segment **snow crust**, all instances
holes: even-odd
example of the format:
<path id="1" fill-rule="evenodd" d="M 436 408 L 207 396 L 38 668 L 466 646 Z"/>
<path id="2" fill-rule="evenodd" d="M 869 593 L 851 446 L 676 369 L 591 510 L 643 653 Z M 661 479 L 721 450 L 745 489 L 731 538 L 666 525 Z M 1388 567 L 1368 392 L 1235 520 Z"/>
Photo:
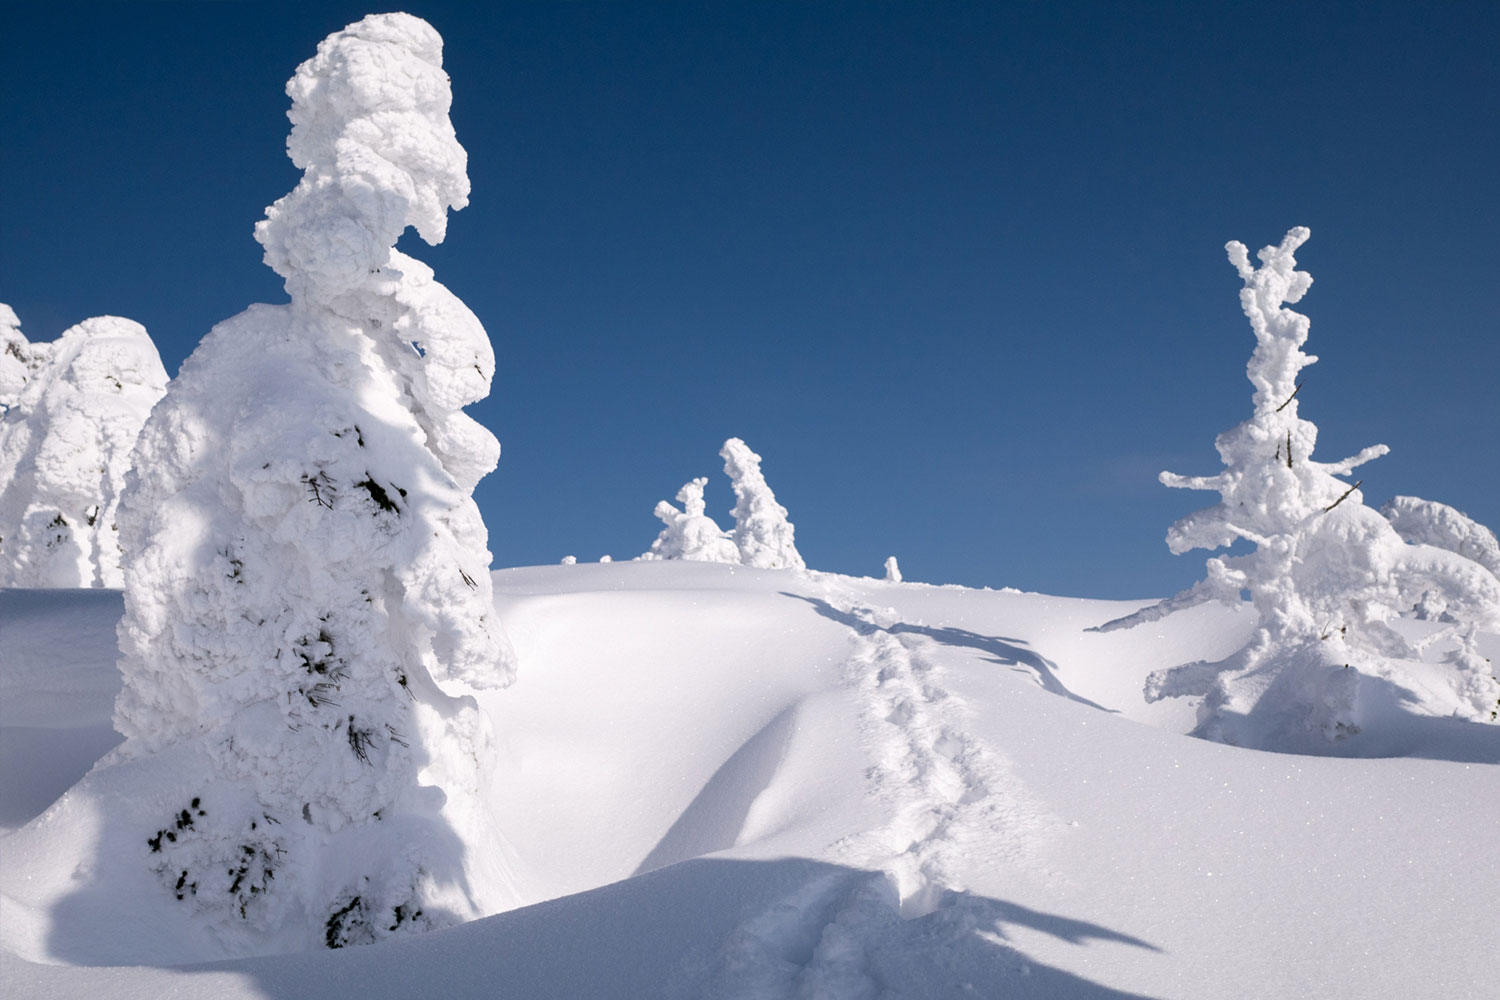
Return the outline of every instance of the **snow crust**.
<path id="1" fill-rule="evenodd" d="M 113 718 L 125 741 L 115 759 L 144 769 L 155 755 L 174 761 L 169 796 L 153 792 L 155 814 L 133 816 L 128 848 L 110 860 L 110 877 L 127 880 L 133 867 L 151 871 L 156 892 L 215 935 L 227 954 L 358 943 L 471 918 L 511 898 L 503 848 L 479 798 L 492 736 L 471 692 L 511 682 L 515 657 L 493 608 L 485 527 L 470 494 L 474 484 L 497 464 L 498 443 L 460 409 L 487 394 L 495 363 L 479 320 L 426 267 L 391 246 L 409 224 L 431 243 L 443 238 L 445 208 L 465 205 L 469 182 L 447 113 L 450 99 L 437 32 L 416 17 L 372 15 L 325 40 L 288 84 L 293 128 L 288 151 L 305 176 L 256 229 L 270 265 L 286 278 L 289 306 L 256 305 L 214 327 L 188 360 L 141 434 L 119 521 L 125 551 L 125 614 L 119 628 L 123 684 Z"/>
<path id="2" fill-rule="evenodd" d="M 167 376 L 152 341 L 141 324 L 115 316 L 94 317 L 68 329 L 53 343 L 31 343 L 23 334 L 14 310 L 0 303 L 0 587 L 121 587 L 122 581 L 116 513 L 137 434 L 166 387 Z"/>
<path id="3" fill-rule="evenodd" d="M 1160 475 L 1165 486 L 1219 492 L 1221 502 L 1180 519 L 1167 533 L 1172 552 L 1227 547 L 1241 538 L 1255 545 L 1250 554 L 1209 558 L 1206 578 L 1189 590 L 1101 627 L 1107 629 L 1142 625 L 1208 600 L 1237 604 L 1247 592 L 1261 618 L 1251 642 L 1223 661 L 1191 663 L 1152 674 L 1145 687 L 1148 700 L 1179 696 L 1199 699 L 1199 735 L 1241 745 L 1313 751 L 1358 732 L 1366 721 L 1367 700 L 1381 684 L 1409 690 L 1412 665 L 1422 654 L 1388 623 L 1419 605 L 1438 607 L 1464 639 L 1451 658 L 1442 708 L 1469 719 L 1493 720 L 1500 700 L 1500 682 L 1474 645 L 1475 629 L 1500 626 L 1500 582 L 1490 570 L 1448 547 L 1407 543 L 1387 519 L 1365 505 L 1358 486 L 1338 478 L 1389 450 L 1378 444 L 1337 463 L 1313 461 L 1317 427 L 1299 416 L 1300 371 L 1318 359 L 1302 351 L 1311 322 L 1282 304 L 1299 302 L 1313 283 L 1310 274 L 1296 269 L 1295 253 L 1311 234 L 1302 226 L 1259 252 L 1261 266 L 1253 267 L 1243 243 L 1228 243 L 1227 254 L 1245 284 L 1239 299 L 1257 339 L 1246 373 L 1254 387 L 1252 417 L 1215 440 L 1225 470 L 1213 476 Z M 1452 541 L 1455 533 L 1479 536 L 1449 517 L 1445 529 L 1418 532 Z M 1428 507 L 1406 519 L 1439 521 Z"/>

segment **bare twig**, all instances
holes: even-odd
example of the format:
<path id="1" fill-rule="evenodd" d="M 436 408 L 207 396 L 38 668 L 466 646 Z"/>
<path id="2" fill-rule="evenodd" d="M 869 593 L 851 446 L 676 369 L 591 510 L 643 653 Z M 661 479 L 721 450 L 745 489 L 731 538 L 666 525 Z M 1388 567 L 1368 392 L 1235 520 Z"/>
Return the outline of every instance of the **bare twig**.
<path id="1" fill-rule="evenodd" d="M 1281 412 L 1297 395 L 1305 382 L 1296 382 L 1293 393 L 1273 412 Z"/>
<path id="2" fill-rule="evenodd" d="M 1286 459 L 1288 468 L 1291 469 L 1293 465 L 1292 438 L 1290 429 L 1287 433 L 1286 447 L 1287 451 Z"/>
<path id="3" fill-rule="evenodd" d="M 1324 509 L 1325 512 L 1330 511 L 1336 507 L 1362 485 L 1362 480 L 1359 480 L 1335 501 Z"/>

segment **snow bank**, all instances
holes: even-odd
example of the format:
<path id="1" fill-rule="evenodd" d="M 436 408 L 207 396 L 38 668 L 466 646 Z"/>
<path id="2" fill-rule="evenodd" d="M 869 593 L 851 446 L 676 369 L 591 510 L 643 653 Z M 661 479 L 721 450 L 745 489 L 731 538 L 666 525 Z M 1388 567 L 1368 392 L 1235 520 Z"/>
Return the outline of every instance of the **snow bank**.
<path id="1" fill-rule="evenodd" d="M 509 896 L 503 849 L 477 797 L 492 737 L 469 692 L 510 682 L 515 660 L 492 605 L 485 529 L 470 492 L 497 463 L 498 442 L 460 409 L 487 394 L 495 363 L 479 320 L 420 263 L 392 248 L 408 224 L 431 243 L 444 237 L 444 210 L 466 203 L 465 159 L 447 116 L 450 93 L 437 32 L 415 16 L 373 15 L 327 38 L 288 84 L 293 128 L 287 149 L 305 176 L 255 229 L 270 265 L 285 277 L 290 306 L 255 306 L 215 327 L 192 355 L 140 436 L 136 475 L 121 507 L 126 609 L 119 631 L 124 685 L 115 712 L 123 761 L 192 745 L 203 771 L 180 788 L 121 864 L 149 866 L 164 893 L 213 928 L 229 953 L 369 942 L 392 933 L 458 922 L 499 907 Z"/>
<path id="2" fill-rule="evenodd" d="M 110 316 L 91 318 L 66 330 L 54 343 L 30 343 L 22 333 L 13 309 L 0 303 L 0 503 L 0 587 L 121 587 L 122 582 L 116 512 L 137 434 L 165 388 L 168 378 L 146 329 L 131 320 Z"/>

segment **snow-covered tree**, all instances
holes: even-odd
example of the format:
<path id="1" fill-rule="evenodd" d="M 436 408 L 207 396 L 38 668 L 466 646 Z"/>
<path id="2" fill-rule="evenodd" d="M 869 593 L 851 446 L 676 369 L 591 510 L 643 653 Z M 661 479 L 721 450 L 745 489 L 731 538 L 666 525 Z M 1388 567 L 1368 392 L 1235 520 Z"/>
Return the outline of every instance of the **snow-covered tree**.
<path id="1" fill-rule="evenodd" d="M 1500 626 L 1500 580 L 1469 558 L 1429 545 L 1408 545 L 1379 513 L 1365 506 L 1358 486 L 1338 478 L 1388 450 L 1381 444 L 1334 464 L 1312 460 L 1318 429 L 1298 414 L 1299 371 L 1317 359 L 1302 351 L 1310 320 L 1282 304 L 1299 302 L 1311 284 L 1310 274 L 1296 270 L 1295 252 L 1310 235 L 1301 227 L 1291 230 L 1281 244 L 1260 250 L 1260 268 L 1251 267 L 1246 247 L 1233 241 L 1226 248 L 1244 283 L 1240 301 L 1258 341 L 1246 372 L 1255 389 L 1252 418 L 1217 437 L 1216 446 L 1225 468 L 1214 477 L 1160 476 L 1166 486 L 1219 492 L 1222 501 L 1174 523 L 1166 540 L 1175 554 L 1194 548 L 1217 549 L 1244 538 L 1255 547 L 1247 554 L 1209 558 L 1205 580 L 1177 596 L 1102 626 L 1103 630 L 1136 625 L 1211 599 L 1237 604 L 1247 591 L 1259 615 L 1259 626 L 1249 644 L 1221 662 L 1190 664 L 1158 672 L 1148 679 L 1146 698 L 1202 696 L 1198 734 L 1241 745 L 1310 749 L 1357 732 L 1361 723 L 1361 677 L 1378 677 L 1400 688 L 1405 682 L 1403 663 L 1420 657 L 1387 622 L 1429 595 L 1466 627 L 1451 666 L 1451 690 L 1438 708 L 1472 718 L 1488 718 L 1500 688 L 1473 647 L 1473 628 Z"/>
<path id="2" fill-rule="evenodd" d="M 896 556 L 890 556 L 885 560 L 884 567 L 884 579 L 889 582 L 902 582 L 903 578 Z"/>
<path id="3" fill-rule="evenodd" d="M 510 682 L 514 657 L 493 609 L 486 531 L 470 493 L 498 461 L 499 443 L 461 409 L 487 395 L 495 367 L 491 346 L 478 319 L 419 262 L 393 248 L 408 225 L 430 244 L 445 237 L 446 211 L 467 204 L 466 157 L 448 118 L 451 95 L 439 34 L 418 17 L 374 14 L 328 37 L 290 81 L 290 157 L 305 175 L 255 229 L 268 265 L 284 278 L 290 305 L 258 305 L 214 327 L 187 362 L 142 432 L 119 523 L 125 544 L 126 613 L 119 628 L 124 686 L 115 707 L 125 758 L 187 746 L 203 768 L 197 784 L 183 786 L 181 808 L 142 842 L 166 886 L 239 949 L 351 944 L 470 917 L 506 901 L 504 850 L 477 797 L 489 734 L 470 691 Z"/>
<path id="4" fill-rule="evenodd" d="M 683 506 L 680 510 L 665 499 L 657 504 L 653 514 L 666 525 L 643 559 L 702 561 L 724 563 L 739 563 L 740 553 L 732 538 L 706 512 L 704 490 L 708 482 L 707 477 L 697 477 L 686 484 L 677 492 L 676 499 Z"/>
<path id="5" fill-rule="evenodd" d="M 740 562 L 750 567 L 804 569 L 805 564 L 794 544 L 794 525 L 787 519 L 788 511 L 777 502 L 760 469 L 761 456 L 753 452 L 741 439 L 731 438 L 725 442 L 720 452 L 737 499 L 733 512 L 735 525 L 731 533 L 740 555 Z"/>
<path id="6" fill-rule="evenodd" d="M 153 405 L 164 393 L 168 378 L 146 329 L 131 320 L 110 316 L 91 318 L 67 330 L 53 343 L 30 343 L 23 334 L 13 309 L 0 303 L 0 587 L 121 587 L 122 581 L 116 512 L 135 440 Z"/>

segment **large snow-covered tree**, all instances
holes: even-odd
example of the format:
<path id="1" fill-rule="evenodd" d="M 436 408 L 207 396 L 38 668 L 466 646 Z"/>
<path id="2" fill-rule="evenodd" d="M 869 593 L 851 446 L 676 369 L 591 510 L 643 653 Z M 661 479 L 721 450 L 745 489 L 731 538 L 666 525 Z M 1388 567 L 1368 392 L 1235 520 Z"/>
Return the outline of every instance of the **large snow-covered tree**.
<path id="1" fill-rule="evenodd" d="M 731 534 L 740 552 L 740 561 L 745 565 L 758 568 L 778 568 L 805 569 L 805 563 L 795 547 L 794 526 L 789 520 L 786 508 L 779 504 L 760 469 L 761 456 L 753 452 L 741 439 L 731 438 L 725 442 L 720 453 L 736 497 L 733 513 L 735 524 Z"/>
<path id="2" fill-rule="evenodd" d="M 1448 691 L 1437 703 L 1444 713 L 1486 720 L 1494 709 L 1500 686 L 1473 647 L 1473 628 L 1500 626 L 1500 579 L 1467 557 L 1432 545 L 1407 543 L 1380 513 L 1364 505 L 1359 486 L 1339 478 L 1388 450 L 1379 444 L 1336 463 L 1314 461 L 1317 427 L 1299 416 L 1300 370 L 1318 360 L 1302 351 L 1310 327 L 1309 318 L 1283 306 L 1301 300 L 1313 279 L 1296 268 L 1295 252 L 1310 236 L 1302 226 L 1259 253 L 1261 267 L 1252 266 L 1245 246 L 1235 241 L 1225 247 L 1243 282 L 1240 301 L 1257 339 L 1246 373 L 1255 388 L 1252 418 L 1216 438 L 1224 468 L 1218 475 L 1195 477 L 1161 473 L 1165 486 L 1219 492 L 1220 503 L 1188 515 L 1172 526 L 1166 539 L 1172 552 L 1223 548 L 1242 538 L 1254 546 L 1248 554 L 1210 557 L 1205 580 L 1181 594 L 1100 627 L 1104 630 L 1137 625 L 1212 599 L 1236 605 L 1247 591 L 1259 615 L 1259 626 L 1247 645 L 1221 662 L 1183 665 L 1151 675 L 1145 693 L 1149 701 L 1171 696 L 1201 696 L 1198 734 L 1217 740 L 1271 748 L 1313 749 L 1360 731 L 1362 679 L 1379 678 L 1399 688 L 1409 683 L 1405 667 L 1421 656 L 1388 622 L 1424 600 L 1441 603 L 1457 625 L 1458 650 L 1450 660 Z"/>
<path id="3" fill-rule="evenodd" d="M 466 156 L 448 118 L 451 95 L 439 34 L 417 17 L 393 14 L 367 17 L 328 37 L 288 83 L 293 128 L 286 148 L 304 177 L 255 228 L 268 265 L 284 278 L 290 305 L 258 305 L 214 327 L 187 362 L 140 436 L 134 481 L 121 507 L 127 609 L 119 630 L 124 684 L 115 710 L 125 758 L 189 744 L 205 763 L 200 787 L 183 786 L 181 808 L 141 842 L 166 885 L 239 949 L 351 944 L 486 913 L 507 898 L 504 851 L 478 800 L 489 733 L 469 691 L 509 683 L 515 662 L 492 605 L 486 530 L 470 493 L 498 461 L 499 443 L 461 409 L 487 395 L 495 364 L 480 322 L 423 264 L 393 248 L 408 225 L 430 244 L 444 239 L 447 211 L 467 204 Z"/>
<path id="4" fill-rule="evenodd" d="M 116 512 L 135 440 L 153 405 L 164 393 L 168 379 L 154 345 L 141 324 L 115 316 L 94 317 L 68 329 L 53 343 L 28 342 L 11 307 L 0 303 L 0 587 L 120 587 L 122 583 Z"/>

